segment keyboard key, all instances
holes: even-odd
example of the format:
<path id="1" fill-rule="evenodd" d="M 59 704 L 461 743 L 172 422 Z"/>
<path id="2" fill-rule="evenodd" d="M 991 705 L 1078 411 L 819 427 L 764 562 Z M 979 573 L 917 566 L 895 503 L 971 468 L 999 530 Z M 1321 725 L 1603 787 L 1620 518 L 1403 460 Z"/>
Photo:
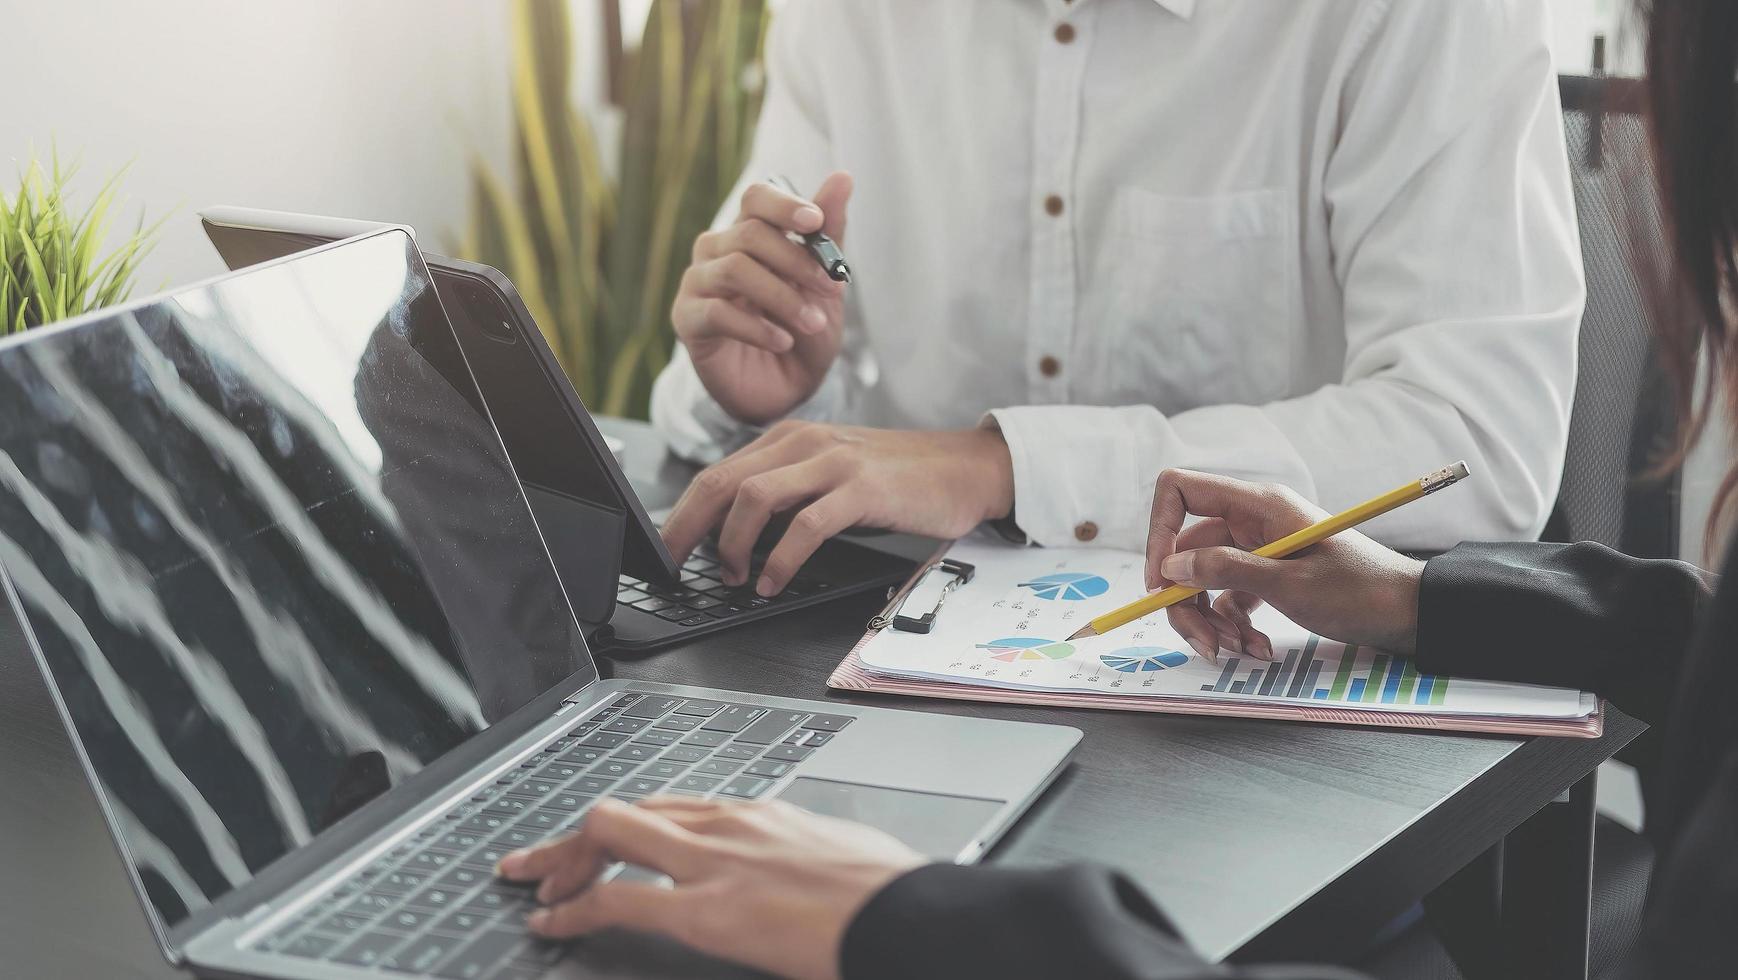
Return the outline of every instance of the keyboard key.
<path id="1" fill-rule="evenodd" d="M 672 603 L 667 599 L 654 595 L 631 604 L 633 608 L 650 613 L 656 613 L 671 607 Z"/>
<path id="2" fill-rule="evenodd" d="M 468 851 L 482 842 L 483 838 L 479 834 L 463 831 L 455 831 L 446 833 L 440 837 L 435 846 L 451 851 L 461 853 Z"/>
<path id="3" fill-rule="evenodd" d="M 582 767 L 587 766 L 603 756 L 607 750 L 600 747 L 581 747 L 570 751 L 559 757 L 559 761 Z"/>
<path id="4" fill-rule="evenodd" d="M 781 777 L 792 768 L 792 763 L 764 760 L 755 763 L 744 770 L 745 774 L 775 779 Z"/>
<path id="5" fill-rule="evenodd" d="M 305 933 L 276 948 L 278 952 L 293 956 L 309 958 L 323 958 L 338 944 L 339 940 L 331 937 L 314 933 Z"/>
<path id="6" fill-rule="evenodd" d="M 720 748 L 715 754 L 715 758 L 743 761 L 755 758 L 763 751 L 762 746 L 750 745 L 741 745 L 733 743 Z"/>
<path id="7" fill-rule="evenodd" d="M 371 891 L 358 896 L 346 909 L 360 914 L 372 916 L 381 914 L 396 903 L 402 892 L 392 891 Z"/>
<path id="8" fill-rule="evenodd" d="M 499 846 L 511 850 L 523 848 L 538 842 L 538 838 L 530 830 L 516 826 L 501 833 L 491 842 L 491 846 Z"/>
<path id="9" fill-rule="evenodd" d="M 647 719 L 656 719 L 671 709 L 682 703 L 682 698 L 655 695 L 646 695 L 622 713 L 626 716 Z"/>
<path id="10" fill-rule="evenodd" d="M 356 935 L 367 930 L 374 920 L 373 915 L 350 912 L 342 912 L 325 918 L 315 924 L 315 928 L 324 933 L 335 936 L 348 937 Z"/>
<path id="11" fill-rule="evenodd" d="M 708 719 L 703 726 L 703 731 L 733 733 L 741 732 L 766 713 L 767 709 L 743 705 L 727 705 L 724 709 Z"/>
<path id="12" fill-rule="evenodd" d="M 532 801 L 515 797 L 502 797 L 483 809 L 480 815 L 497 814 L 510 819 L 516 818 L 528 811 L 535 805 Z"/>
<path id="13" fill-rule="evenodd" d="M 703 793 L 711 790 L 723 781 L 719 778 L 696 775 L 690 775 L 678 781 L 671 788 L 677 790 L 696 793 Z"/>
<path id="14" fill-rule="evenodd" d="M 563 783 L 579 774 L 581 770 L 580 766 L 570 763 L 559 763 L 546 767 L 542 772 L 543 777 L 556 784 Z"/>
<path id="15" fill-rule="evenodd" d="M 614 781 L 612 778 L 594 775 L 589 775 L 576 780 L 569 788 L 570 792 L 595 795 L 601 794 L 607 791 Z"/>
<path id="16" fill-rule="evenodd" d="M 636 603 L 644 601 L 650 598 L 648 594 L 635 589 L 618 590 L 617 603 L 632 605 Z"/>
<path id="17" fill-rule="evenodd" d="M 436 885 L 457 892 L 462 892 L 491 880 L 492 869 L 488 870 L 461 866 L 449 871 L 436 880 Z"/>
<path id="18" fill-rule="evenodd" d="M 545 839 L 559 831 L 565 824 L 569 815 L 579 807 L 574 806 L 571 810 L 559 805 L 562 801 L 570 801 L 577 799 L 571 794 L 563 793 L 549 799 L 535 812 L 529 815 L 517 825 L 515 829 L 521 829 Z"/>
<path id="19" fill-rule="evenodd" d="M 705 747 L 682 745 L 669 749 L 660 758 L 668 761 L 689 764 L 700 761 L 708 756 L 709 752 Z"/>
<path id="20" fill-rule="evenodd" d="M 713 759 L 696 768 L 694 772 L 706 775 L 725 776 L 734 775 L 741 767 L 741 763 L 717 759 Z"/>
<path id="21" fill-rule="evenodd" d="M 706 615 L 713 620 L 720 620 L 732 618 L 737 613 L 727 607 L 720 607 L 706 610 Z"/>
<path id="22" fill-rule="evenodd" d="M 681 733 L 654 728 L 643 731 L 632 740 L 636 743 L 661 747 L 671 745 L 680 737 Z"/>
<path id="23" fill-rule="evenodd" d="M 618 793 L 645 796 L 653 795 L 665 786 L 665 781 L 660 780 L 636 777 L 625 782 L 618 788 Z"/>
<path id="24" fill-rule="evenodd" d="M 490 921 L 490 917 L 461 909 L 452 912 L 435 923 L 431 928 L 432 932 L 461 937 L 469 937 L 481 929 Z"/>
<path id="25" fill-rule="evenodd" d="M 851 716 L 824 714 L 815 714 L 802 724 L 802 728 L 820 731 L 835 732 L 843 729 L 856 719 Z"/>
<path id="26" fill-rule="evenodd" d="M 615 732 L 599 731 L 591 734 L 581 740 L 580 745 L 605 749 L 613 749 L 627 741 L 629 735 Z"/>
<path id="27" fill-rule="evenodd" d="M 801 761 L 813 753 L 814 749 L 808 747 L 788 745 L 779 745 L 773 747 L 765 753 L 764 758 L 772 760 L 795 762 Z"/>
<path id="28" fill-rule="evenodd" d="M 641 776 L 666 780 L 673 778 L 682 772 L 686 767 L 679 763 L 660 761 L 645 767 L 641 770 Z"/>
<path id="29" fill-rule="evenodd" d="M 678 624 L 694 615 L 692 611 L 681 605 L 672 605 L 671 607 L 656 613 L 658 617 L 666 621 Z"/>
<path id="30" fill-rule="evenodd" d="M 692 610 L 704 611 L 715 608 L 725 605 L 723 601 L 710 595 L 702 594 L 685 601 L 683 605 Z"/>
<path id="31" fill-rule="evenodd" d="M 540 750 L 545 753 L 558 753 L 566 750 L 572 747 L 575 743 L 577 739 L 570 737 L 563 737 L 552 740 Z"/>
<path id="32" fill-rule="evenodd" d="M 673 714 L 658 720 L 655 724 L 655 729 L 659 729 L 678 732 L 687 732 L 698 728 L 704 723 L 704 718 L 685 714 Z"/>
<path id="33" fill-rule="evenodd" d="M 730 732 L 720 732 L 700 730 L 692 733 L 682 740 L 682 744 L 710 747 L 716 747 L 725 743 L 729 737 Z"/>
<path id="34" fill-rule="evenodd" d="M 641 762 L 649 760 L 658 754 L 658 747 L 641 744 L 631 743 L 617 750 L 612 754 L 611 758 L 631 762 Z"/>
<path id="35" fill-rule="evenodd" d="M 759 796 L 772 785 L 771 780 L 755 776 L 750 776 L 745 774 L 732 779 L 717 791 L 722 795 L 745 799 L 753 799 Z"/>
<path id="36" fill-rule="evenodd" d="M 707 624 L 711 621 L 710 617 L 702 613 L 680 620 L 677 625 L 688 627 L 694 627 Z"/>
<path id="37" fill-rule="evenodd" d="M 395 871 L 381 876 L 372 886 L 370 892 L 380 894 L 404 894 L 422 886 L 426 879 L 424 875 L 406 871 Z"/>
<path id="38" fill-rule="evenodd" d="M 550 778 L 535 778 L 530 780 L 526 780 L 515 785 L 510 792 L 517 796 L 536 798 L 540 798 L 554 792 L 559 786 L 561 782 Z M 570 775 L 577 774 L 578 769 L 572 769 Z"/>
<path id="39" fill-rule="evenodd" d="M 425 912 L 405 906 L 388 915 L 380 924 L 384 928 L 395 930 L 409 934 L 428 924 L 435 917 L 430 913 Z"/>
<path id="40" fill-rule="evenodd" d="M 434 912 L 441 912 L 455 905 L 463 893 L 439 886 L 430 886 L 406 899 L 406 905 L 413 908 Z"/>
<path id="41" fill-rule="evenodd" d="M 428 935 L 417 939 L 379 961 L 380 967 L 397 972 L 422 974 L 452 952 L 463 940 L 436 935 Z"/>
<path id="42" fill-rule="evenodd" d="M 371 933 L 357 938 L 331 959 L 336 962 L 364 966 L 371 966 L 377 963 L 393 948 L 404 942 L 405 936 L 391 933 Z"/>
<path id="43" fill-rule="evenodd" d="M 636 768 L 636 764 L 612 758 L 599 763 L 591 770 L 590 774 L 611 778 L 619 778 L 625 776 Z"/>
<path id="44" fill-rule="evenodd" d="M 409 870 L 425 874 L 432 874 L 440 871 L 456 860 L 456 856 L 439 851 L 429 850 L 420 853 L 414 856 L 404 866 Z"/>
<path id="45" fill-rule="evenodd" d="M 833 733 L 822 731 L 807 731 L 805 739 L 801 744 L 811 747 L 818 747 L 824 745 L 834 737 Z"/>
<path id="46" fill-rule="evenodd" d="M 738 743 L 768 745 L 778 742 L 785 734 L 809 716 L 809 712 L 772 709 L 741 731 L 734 741 Z"/>
<path id="47" fill-rule="evenodd" d="M 508 888 L 497 885 L 478 892 L 462 905 L 461 909 L 475 914 L 490 915 L 527 908 L 531 904 L 526 891 L 522 889 Z"/>
<path id="48" fill-rule="evenodd" d="M 651 719 L 625 716 L 613 720 L 603 731 L 632 735 L 651 725 Z"/>
<path id="49" fill-rule="evenodd" d="M 505 964 L 522 939 L 521 934 L 502 930 L 495 930 L 483 934 L 438 969 L 433 976 L 453 980 L 480 980 L 498 975 L 497 968 Z"/>
<path id="50" fill-rule="evenodd" d="M 490 843 L 466 856 L 460 863 L 461 868 L 482 870 L 491 873 L 504 855 L 514 849 L 537 843 L 534 838 L 521 844 Z M 509 834 L 516 832 L 509 830 Z"/>
<path id="51" fill-rule="evenodd" d="M 576 812 L 594 800 L 594 797 L 570 792 L 563 792 L 548 798 L 543 804 L 544 809 L 570 813 Z"/>

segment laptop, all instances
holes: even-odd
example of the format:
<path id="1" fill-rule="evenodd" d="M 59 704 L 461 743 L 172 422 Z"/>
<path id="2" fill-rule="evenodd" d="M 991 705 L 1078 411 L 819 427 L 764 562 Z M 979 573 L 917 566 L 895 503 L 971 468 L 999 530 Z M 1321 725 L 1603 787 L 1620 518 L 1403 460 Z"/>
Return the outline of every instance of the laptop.
<path id="1" fill-rule="evenodd" d="M 726 587 L 712 543 L 705 543 L 680 566 L 665 548 L 658 530 L 512 283 L 492 266 L 423 253 L 489 409 L 493 414 L 569 593 L 596 649 L 649 649 L 849 595 L 890 589 L 914 574 L 914 560 L 842 537 L 819 548 L 785 590 L 773 597 L 758 596 L 751 585 Z M 387 226 L 375 222 L 219 206 L 200 213 L 207 236 L 232 270 Z M 606 540 L 620 539 L 621 569 L 610 577 L 590 558 Z M 777 523 L 755 549 L 747 582 L 753 583 L 782 526 Z"/>
<path id="2" fill-rule="evenodd" d="M 532 895 L 491 875 L 500 855 L 570 829 L 598 799 L 670 793 L 749 800 L 774 798 L 877 825 L 938 860 L 972 861 L 997 839 L 1063 766 L 1080 734 L 1070 729 L 602 678 L 412 237 L 392 228 L 0 342 L 0 564 L 7 593 L 167 959 L 208 976 L 289 978 L 435 977 L 467 980 L 689 973 L 706 963 L 648 936 L 614 935 L 563 946 L 529 938 L 522 926 Z"/>

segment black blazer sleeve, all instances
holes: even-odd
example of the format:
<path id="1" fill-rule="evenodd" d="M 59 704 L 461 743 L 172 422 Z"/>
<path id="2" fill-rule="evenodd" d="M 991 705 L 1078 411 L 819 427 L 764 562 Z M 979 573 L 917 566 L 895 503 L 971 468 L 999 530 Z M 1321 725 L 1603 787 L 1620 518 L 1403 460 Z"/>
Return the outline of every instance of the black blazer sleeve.
<path id="1" fill-rule="evenodd" d="M 1632 716 L 1650 724 L 1663 723 L 1679 682 L 1699 611 L 1710 595 L 1711 580 L 1695 567 L 1679 561 L 1635 559 L 1598 544 L 1499 543 L 1462 545 L 1426 563 L 1420 590 L 1417 659 L 1420 668 L 1435 673 L 1577 688 L 1607 697 Z"/>
<path id="2" fill-rule="evenodd" d="M 841 975 L 846 980 L 877 978 L 951 978 L 989 976 L 1018 980 L 1025 978 L 1092 977 L 1107 980 L 1195 980 L 1199 978 L 1239 978 L 1267 980 L 1360 980 L 1360 975 L 1330 966 L 1255 966 L 1239 968 L 1208 964 L 1181 940 L 1164 914 L 1128 879 L 1108 869 L 1085 865 L 1042 870 L 935 864 L 909 872 L 878 892 L 849 926 L 841 947 Z"/>

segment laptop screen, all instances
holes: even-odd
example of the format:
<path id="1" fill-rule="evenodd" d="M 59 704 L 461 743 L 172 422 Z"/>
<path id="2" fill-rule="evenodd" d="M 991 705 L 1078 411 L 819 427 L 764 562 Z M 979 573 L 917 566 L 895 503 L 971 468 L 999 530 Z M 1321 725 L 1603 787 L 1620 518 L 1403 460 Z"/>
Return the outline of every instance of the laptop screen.
<path id="1" fill-rule="evenodd" d="M 394 230 L 246 271 L 109 317 L 39 333 L 0 348 L 0 558 L 144 892 L 164 926 L 173 926 L 473 735 L 591 663 L 536 527 L 412 241 Z"/>

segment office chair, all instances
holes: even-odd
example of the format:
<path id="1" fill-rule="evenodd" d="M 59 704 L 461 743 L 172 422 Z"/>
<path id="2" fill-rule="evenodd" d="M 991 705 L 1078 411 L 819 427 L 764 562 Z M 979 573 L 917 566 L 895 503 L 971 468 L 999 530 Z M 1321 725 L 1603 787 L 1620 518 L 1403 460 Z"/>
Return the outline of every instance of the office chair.
<path id="1" fill-rule="evenodd" d="M 1594 540 L 1639 557 L 1677 557 L 1679 480 L 1650 473 L 1675 436 L 1672 409 L 1655 355 L 1645 285 L 1630 258 L 1667 255 L 1653 188 L 1640 84 L 1635 80 L 1566 76 L 1559 81 L 1587 288 L 1578 352 L 1578 377 L 1559 498 L 1542 539 L 1554 541 Z M 1480 980 L 1501 970 L 1494 922 L 1456 897 L 1429 903 L 1431 928 L 1412 928 L 1362 958 L 1357 965 L 1381 978 L 1432 980 Z M 1636 938 L 1653 865 L 1653 849 L 1644 837 L 1601 815 L 1596 822 L 1588 975 L 1596 980 L 1609 975 Z M 1469 869 L 1460 887 L 1475 895 L 1473 906 L 1498 892 L 1501 859 L 1489 858 Z M 1645 736 L 1619 755 L 1647 777 L 1652 740 Z"/>

